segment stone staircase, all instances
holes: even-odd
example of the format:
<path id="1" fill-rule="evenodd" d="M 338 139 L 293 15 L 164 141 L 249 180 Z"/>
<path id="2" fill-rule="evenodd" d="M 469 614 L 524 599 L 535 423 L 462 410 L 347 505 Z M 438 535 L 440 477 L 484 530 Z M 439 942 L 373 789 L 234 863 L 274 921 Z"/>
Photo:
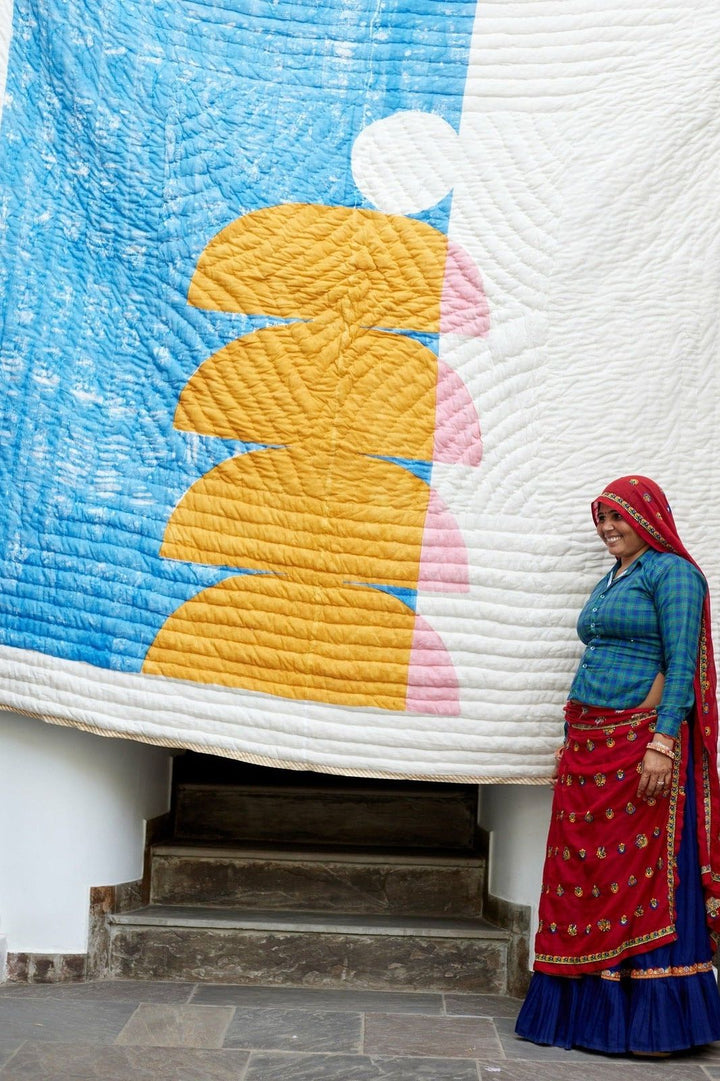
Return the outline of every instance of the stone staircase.
<path id="1" fill-rule="evenodd" d="M 195 755 L 177 759 L 170 835 L 149 847 L 144 906 L 107 916 L 108 974 L 116 978 L 164 979 L 333 988 L 507 992 L 511 933 L 482 919 L 485 862 L 477 846 L 477 786 L 362 780 L 250 767 Z"/>

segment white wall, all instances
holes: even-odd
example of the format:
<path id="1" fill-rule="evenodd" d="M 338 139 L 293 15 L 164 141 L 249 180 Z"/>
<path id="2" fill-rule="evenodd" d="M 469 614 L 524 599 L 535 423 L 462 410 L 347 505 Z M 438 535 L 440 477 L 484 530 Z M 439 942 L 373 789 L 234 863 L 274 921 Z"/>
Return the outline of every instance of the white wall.
<path id="1" fill-rule="evenodd" d="M 8 712 L 0 712 L 0 931 L 9 952 L 58 953 L 84 953 L 87 949 L 89 888 L 135 880 L 142 876 L 145 820 L 166 812 L 170 803 L 170 755 L 168 750 L 125 740 L 104 738 Z"/>
<path id="2" fill-rule="evenodd" d="M 517 904 L 528 905 L 532 909 L 531 932 L 531 955 L 534 935 L 537 928 L 537 914 L 540 888 L 552 799 L 552 788 L 548 785 L 510 785 L 483 785 L 481 792 L 480 825 L 490 833 L 489 873 L 489 890 L 492 895 Z"/>

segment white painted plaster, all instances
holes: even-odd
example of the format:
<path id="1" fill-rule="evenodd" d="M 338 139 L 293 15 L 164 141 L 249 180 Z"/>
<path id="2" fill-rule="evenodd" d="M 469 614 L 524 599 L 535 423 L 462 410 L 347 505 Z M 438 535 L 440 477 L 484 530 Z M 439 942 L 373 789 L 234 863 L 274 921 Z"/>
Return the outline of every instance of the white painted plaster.
<path id="1" fill-rule="evenodd" d="M 492 895 L 517 904 L 531 906 L 531 947 L 537 927 L 537 913 L 552 798 L 551 786 L 509 785 L 487 785 L 482 788 L 480 824 L 490 835 L 489 869 L 489 890 Z"/>
<path id="2" fill-rule="evenodd" d="M 168 750 L 130 741 L 103 738 L 8 712 L 0 712 L 0 921 L 9 953 L 86 953 L 90 888 L 139 879 L 142 875 L 145 821 L 167 811 L 170 797 L 170 755 Z"/>

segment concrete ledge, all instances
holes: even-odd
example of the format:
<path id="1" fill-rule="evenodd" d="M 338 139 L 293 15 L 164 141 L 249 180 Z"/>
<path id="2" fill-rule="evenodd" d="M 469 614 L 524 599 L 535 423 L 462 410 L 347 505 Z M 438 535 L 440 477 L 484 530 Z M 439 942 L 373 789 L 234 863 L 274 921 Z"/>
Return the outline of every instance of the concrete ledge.
<path id="1" fill-rule="evenodd" d="M 112 975 L 114 979 L 168 980 L 309 988 L 419 991 L 451 991 L 496 994 L 506 993 L 507 935 L 501 935 L 438 937 L 434 935 L 406 934 L 348 933 L 338 930 L 260 928 L 245 928 L 120 923 L 117 916 L 112 931 Z"/>
<path id="2" fill-rule="evenodd" d="M 425 938 L 474 939 L 507 942 L 510 936 L 506 930 L 495 927 L 483 920 L 385 916 L 300 912 L 264 911 L 196 906 L 152 905 L 138 910 L 108 916 L 109 925 L 117 926 L 151 928 L 192 928 L 201 929 L 284 931 L 292 933 L 306 931 L 322 934 L 373 935 L 400 937 L 420 936 Z"/>
<path id="3" fill-rule="evenodd" d="M 483 897 L 483 916 L 493 924 L 505 930 L 509 935 L 508 951 L 507 994 L 523 998 L 528 989 L 531 975 L 529 968 L 529 946 L 531 911 L 529 906 L 517 904 L 495 896 L 490 893 L 487 884 L 490 876 L 486 874 Z M 480 852 L 487 858 L 490 838 L 485 830 L 480 829 L 478 835 Z"/>
<path id="4" fill-rule="evenodd" d="M 8 953 L 6 974 L 8 983 L 35 984 L 42 984 L 68 982 L 81 982 L 86 979 L 87 965 L 87 958 L 85 954 Z"/>

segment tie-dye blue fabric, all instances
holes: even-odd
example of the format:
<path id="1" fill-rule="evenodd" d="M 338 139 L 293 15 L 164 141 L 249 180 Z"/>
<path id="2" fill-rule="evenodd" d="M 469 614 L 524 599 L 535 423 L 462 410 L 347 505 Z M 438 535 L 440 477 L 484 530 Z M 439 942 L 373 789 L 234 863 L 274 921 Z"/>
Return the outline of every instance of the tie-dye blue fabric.
<path id="1" fill-rule="evenodd" d="M 252 210 L 289 201 L 363 207 L 349 167 L 352 142 L 367 125 L 401 109 L 433 111 L 458 128 L 475 4 L 461 0 L 326 0 L 321 4 L 288 0 L 217 0 L 203 3 L 127 0 L 17 0 L 0 137 L 0 257 L 2 409 L 0 459 L 4 504 L 0 525 L 0 644 L 135 673 L 162 623 L 183 601 L 228 575 L 228 569 L 165 559 L 158 554 L 169 513 L 194 480 L 244 445 L 172 429 L 178 394 L 201 361 L 228 341 L 272 320 L 189 307 L 188 285 L 200 252 L 219 229 Z M 445 232 L 449 213 L 449 197 L 418 217 Z"/>

